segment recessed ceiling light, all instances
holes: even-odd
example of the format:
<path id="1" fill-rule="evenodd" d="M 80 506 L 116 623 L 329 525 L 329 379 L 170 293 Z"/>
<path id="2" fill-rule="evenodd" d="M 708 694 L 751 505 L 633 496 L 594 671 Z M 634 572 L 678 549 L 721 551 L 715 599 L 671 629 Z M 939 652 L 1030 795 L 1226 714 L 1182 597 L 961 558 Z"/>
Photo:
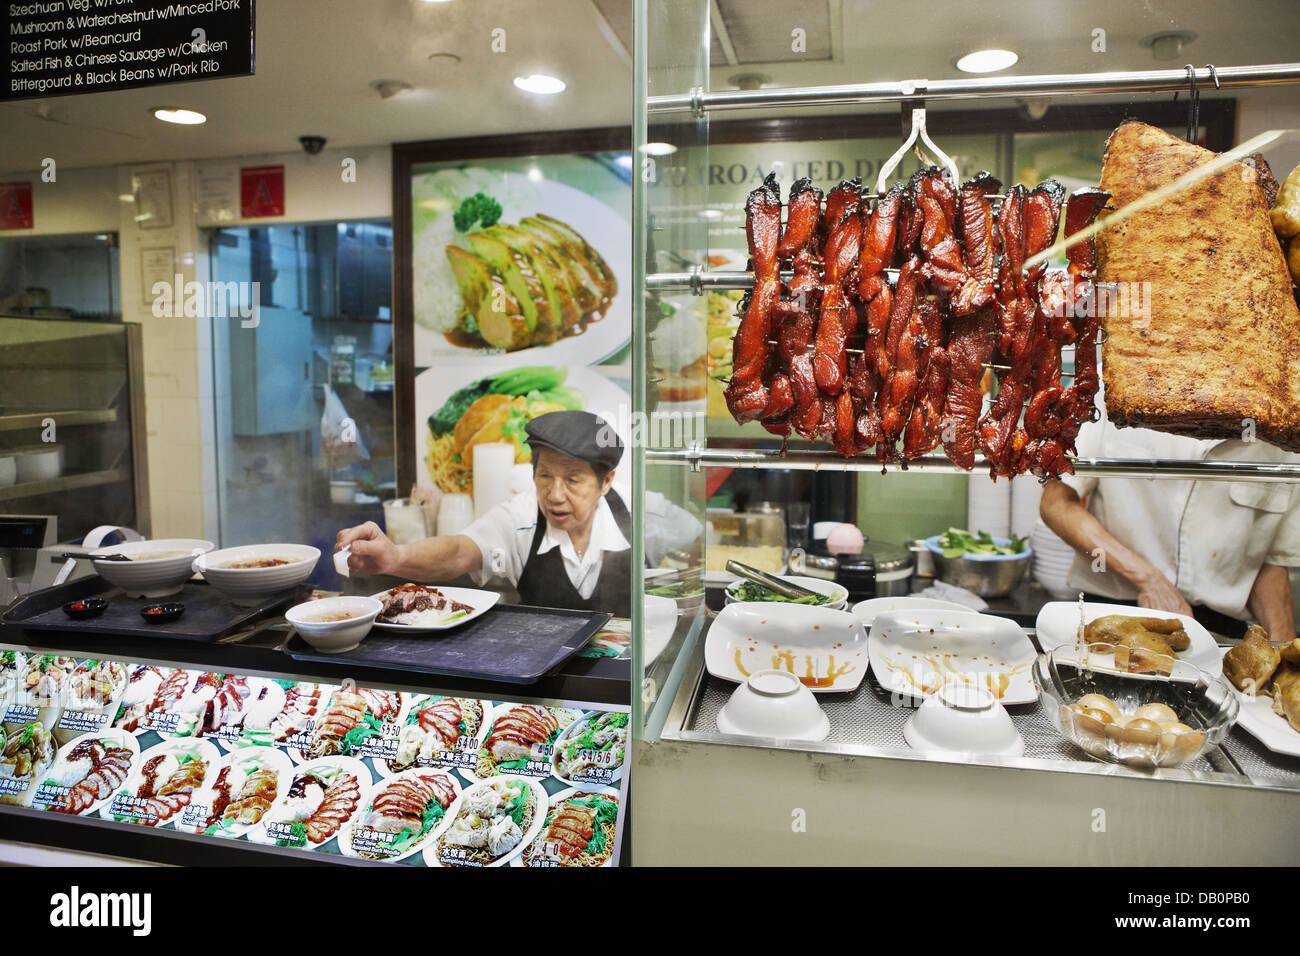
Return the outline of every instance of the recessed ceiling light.
<path id="1" fill-rule="evenodd" d="M 698 212 L 699 217 L 703 219 L 713 221 L 720 220 L 724 214 L 721 210 L 713 209 L 705 209 Z"/>
<path id="2" fill-rule="evenodd" d="M 677 145 L 661 142 L 650 142 L 639 147 L 640 151 L 647 155 L 654 156 L 662 156 L 674 154 L 678 149 Z"/>
<path id="3" fill-rule="evenodd" d="M 165 122 L 182 125 L 197 125 L 205 123 L 207 118 L 204 114 L 188 109 L 176 107 L 158 108 L 153 111 L 154 117 Z"/>
<path id="4" fill-rule="evenodd" d="M 961 71 L 971 73 L 989 73 L 1006 69 L 1018 62 L 1019 56 L 1013 51 L 1001 49 L 989 49 L 972 52 L 957 60 L 955 66 Z"/>
<path id="5" fill-rule="evenodd" d="M 543 95 L 558 94 L 566 89 L 566 84 L 561 80 L 555 77 L 543 74 L 532 74 L 526 77 L 518 76 L 514 78 L 514 85 L 521 90 L 531 93 Z"/>
<path id="6" fill-rule="evenodd" d="M 424 0 L 424 2 L 437 3 L 442 3 L 451 2 L 451 0 Z"/>
<path id="7" fill-rule="evenodd" d="M 621 167 L 629 169 L 632 167 L 633 163 L 632 156 L 624 154 L 616 157 L 615 163 Z"/>
<path id="8" fill-rule="evenodd" d="M 536 166 L 531 166 L 528 172 L 529 179 L 535 182 L 539 182 L 543 179 L 543 175 L 540 169 Z"/>

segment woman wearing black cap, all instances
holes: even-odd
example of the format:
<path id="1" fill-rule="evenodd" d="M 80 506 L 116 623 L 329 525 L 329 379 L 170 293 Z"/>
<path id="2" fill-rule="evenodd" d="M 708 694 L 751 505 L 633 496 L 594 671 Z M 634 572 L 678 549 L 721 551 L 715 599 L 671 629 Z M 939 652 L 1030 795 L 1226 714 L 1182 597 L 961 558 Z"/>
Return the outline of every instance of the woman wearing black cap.
<path id="1" fill-rule="evenodd" d="M 490 510 L 458 535 L 432 537 L 407 545 L 395 545 L 373 521 L 339 532 L 335 550 L 350 546 L 349 569 L 356 573 L 390 575 L 415 581 L 445 580 L 469 573 L 480 585 L 493 578 L 507 578 L 516 589 L 523 603 L 540 606 L 603 610 L 620 617 L 630 617 L 631 516 L 613 486 L 614 472 L 622 457 L 623 444 L 612 427 L 593 413 L 563 410 L 539 416 L 526 425 L 533 460 L 534 488 Z"/>

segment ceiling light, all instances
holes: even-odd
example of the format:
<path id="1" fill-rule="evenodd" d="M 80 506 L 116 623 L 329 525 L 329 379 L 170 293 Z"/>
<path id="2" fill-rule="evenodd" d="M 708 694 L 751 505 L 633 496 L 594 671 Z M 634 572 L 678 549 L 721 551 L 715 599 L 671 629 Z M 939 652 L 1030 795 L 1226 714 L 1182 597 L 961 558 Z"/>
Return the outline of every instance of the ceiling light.
<path id="1" fill-rule="evenodd" d="M 560 93 L 566 89 L 566 84 L 561 79 L 544 74 L 532 74 L 526 77 L 518 76 L 514 78 L 514 84 L 517 88 L 526 92 L 542 95 L 548 95 Z"/>
<path id="2" fill-rule="evenodd" d="M 646 155 L 655 156 L 664 156 L 673 154 L 678 150 L 677 146 L 669 143 L 659 142 L 649 142 L 639 147 L 639 150 Z"/>
<path id="3" fill-rule="evenodd" d="M 626 169 L 630 169 L 633 164 L 632 156 L 624 154 L 616 157 L 615 162 L 618 165 Z"/>
<path id="4" fill-rule="evenodd" d="M 531 166 L 528 172 L 528 178 L 534 182 L 539 182 L 543 179 L 543 175 L 540 169 L 536 166 Z"/>
<path id="5" fill-rule="evenodd" d="M 714 221 L 722 219 L 724 214 L 721 210 L 713 209 L 702 209 L 698 214 L 700 218 L 707 220 Z"/>
<path id="6" fill-rule="evenodd" d="M 188 109 L 176 107 L 157 108 L 153 112 L 154 117 L 165 122 L 182 125 L 197 125 L 205 123 L 207 118 L 204 114 Z"/>
<path id="7" fill-rule="evenodd" d="M 1018 62 L 1019 56 L 1013 51 L 1001 49 L 987 49 L 973 52 L 959 58 L 955 64 L 958 70 L 970 73 L 987 73 L 1000 71 L 1009 68 Z"/>

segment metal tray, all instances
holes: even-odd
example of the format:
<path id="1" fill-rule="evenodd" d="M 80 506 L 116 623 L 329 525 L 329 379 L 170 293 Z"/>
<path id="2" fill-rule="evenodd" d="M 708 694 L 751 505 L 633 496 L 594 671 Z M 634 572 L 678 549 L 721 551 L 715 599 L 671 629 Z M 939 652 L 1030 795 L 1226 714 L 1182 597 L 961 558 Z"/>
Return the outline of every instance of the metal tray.
<path id="1" fill-rule="evenodd" d="M 162 599 L 131 598 L 97 575 L 38 591 L 16 600 L 0 617 L 0 621 L 25 630 L 112 635 L 198 642 L 212 642 L 245 624 L 294 600 L 303 600 L 310 592 L 310 588 L 300 586 L 271 597 L 252 607 L 235 606 L 217 590 L 204 583 L 187 582 L 179 593 Z M 144 622 L 139 609 L 149 604 L 178 602 L 185 604 L 185 611 L 178 620 L 163 625 L 151 625 Z M 86 620 L 74 620 L 62 610 L 64 604 L 87 597 L 100 597 L 109 600 L 109 606 L 100 616 Z"/>
<path id="2" fill-rule="evenodd" d="M 484 615 L 450 631 L 405 634 L 388 630 L 373 629 L 357 648 L 334 655 L 317 651 L 295 632 L 283 650 L 296 660 L 330 663 L 346 663 L 408 672 L 522 684 L 533 683 L 586 645 L 611 616 L 608 612 L 573 610 L 499 604 Z"/>

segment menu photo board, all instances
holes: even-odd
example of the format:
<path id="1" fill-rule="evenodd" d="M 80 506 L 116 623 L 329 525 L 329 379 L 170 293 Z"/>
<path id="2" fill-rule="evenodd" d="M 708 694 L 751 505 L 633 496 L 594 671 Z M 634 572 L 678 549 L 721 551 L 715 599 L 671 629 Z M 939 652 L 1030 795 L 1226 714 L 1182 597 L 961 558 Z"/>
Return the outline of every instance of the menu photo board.
<path id="1" fill-rule="evenodd" d="M 12 0 L 0 9 L 4 48 L 0 58 L 0 101 L 106 91 L 187 81 L 249 75 L 254 72 L 254 0 L 110 0 Z"/>

